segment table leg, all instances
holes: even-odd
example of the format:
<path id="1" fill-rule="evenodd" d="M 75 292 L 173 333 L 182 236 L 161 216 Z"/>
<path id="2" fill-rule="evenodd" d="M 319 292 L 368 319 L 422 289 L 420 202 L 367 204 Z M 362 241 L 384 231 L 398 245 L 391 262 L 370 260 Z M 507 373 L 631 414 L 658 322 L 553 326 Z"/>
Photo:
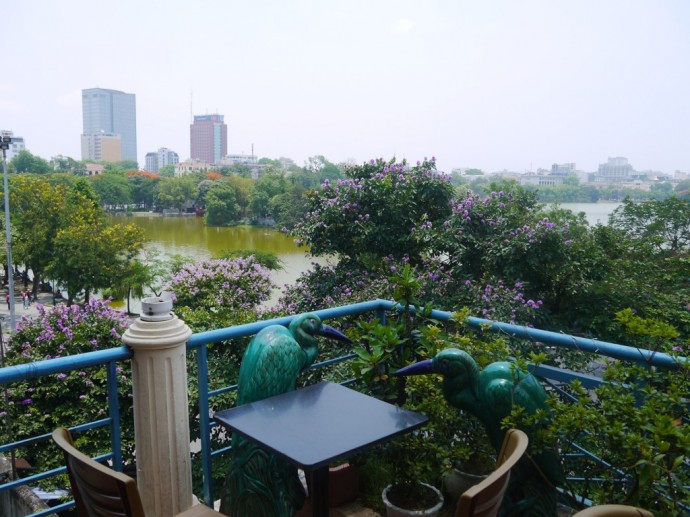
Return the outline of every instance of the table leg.
<path id="1" fill-rule="evenodd" d="M 311 492 L 310 496 L 312 500 L 313 517 L 329 517 L 329 468 L 326 466 L 315 470 L 310 473 L 311 479 Z"/>

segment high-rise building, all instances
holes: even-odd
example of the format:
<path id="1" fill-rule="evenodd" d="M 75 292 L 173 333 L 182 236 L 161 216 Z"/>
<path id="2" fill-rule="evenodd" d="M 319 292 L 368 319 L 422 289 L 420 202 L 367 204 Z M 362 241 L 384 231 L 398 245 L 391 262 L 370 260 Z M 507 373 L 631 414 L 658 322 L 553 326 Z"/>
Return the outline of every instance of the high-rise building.
<path id="1" fill-rule="evenodd" d="M 82 90 L 83 126 L 83 137 L 91 137 L 95 135 L 119 135 L 121 143 L 121 155 L 118 160 L 130 160 L 137 161 L 136 110 L 136 102 L 135 95 L 115 90 L 96 88 Z M 91 155 L 85 155 L 84 151 L 89 151 L 90 147 L 83 144 L 84 138 L 82 138 L 82 159 L 105 160 Z"/>
<path id="2" fill-rule="evenodd" d="M 98 134 L 81 135 L 82 159 L 87 160 L 113 162 L 117 162 L 123 160 L 122 147 L 122 142 L 120 134 L 107 133 L 103 132 Z"/>
<path id="3" fill-rule="evenodd" d="M 191 159 L 198 160 L 212 164 L 219 162 L 227 153 L 227 126 L 224 122 L 224 116 L 217 114 L 212 114 L 208 115 L 195 115 L 193 124 L 190 125 L 190 149 Z"/>
<path id="4" fill-rule="evenodd" d="M 155 173 L 159 172 L 160 168 L 167 165 L 174 165 L 179 163 L 179 155 L 175 152 L 167 148 L 159 148 L 157 152 L 151 152 L 147 153 L 145 158 L 146 162 L 145 170 L 149 172 Z"/>

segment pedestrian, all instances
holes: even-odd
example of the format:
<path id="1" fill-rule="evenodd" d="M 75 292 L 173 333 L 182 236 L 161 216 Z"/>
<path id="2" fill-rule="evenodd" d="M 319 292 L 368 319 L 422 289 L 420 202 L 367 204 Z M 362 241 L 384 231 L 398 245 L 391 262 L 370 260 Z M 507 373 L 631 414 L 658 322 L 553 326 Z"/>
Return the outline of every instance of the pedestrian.
<path id="1" fill-rule="evenodd" d="M 25 290 L 23 293 L 23 305 L 25 310 L 29 308 L 29 296 L 27 292 Z"/>
<path id="2" fill-rule="evenodd" d="M 9 292 L 6 296 L 6 299 L 8 310 L 10 310 L 10 296 Z"/>

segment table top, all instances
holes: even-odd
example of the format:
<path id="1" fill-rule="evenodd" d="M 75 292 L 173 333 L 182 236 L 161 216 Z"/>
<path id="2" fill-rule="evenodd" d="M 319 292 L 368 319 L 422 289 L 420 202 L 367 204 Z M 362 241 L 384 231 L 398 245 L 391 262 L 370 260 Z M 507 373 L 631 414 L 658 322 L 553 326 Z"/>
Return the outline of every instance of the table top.
<path id="1" fill-rule="evenodd" d="M 270 451 L 291 461 L 304 470 L 321 468 L 334 461 L 422 426 L 429 420 L 426 416 L 387 403 L 332 382 L 324 382 L 308 387 L 215 413 L 214 418 L 219 424 L 248 438 Z"/>

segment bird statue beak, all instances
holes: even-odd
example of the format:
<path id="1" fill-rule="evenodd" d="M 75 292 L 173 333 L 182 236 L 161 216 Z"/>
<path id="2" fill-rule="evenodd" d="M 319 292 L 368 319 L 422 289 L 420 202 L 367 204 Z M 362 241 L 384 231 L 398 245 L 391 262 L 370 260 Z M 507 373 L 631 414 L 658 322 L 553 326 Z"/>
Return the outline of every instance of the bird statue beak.
<path id="1" fill-rule="evenodd" d="M 427 359 L 407 366 L 402 368 L 398 370 L 391 375 L 395 376 L 423 375 L 426 374 L 433 373 L 433 359 Z"/>
<path id="2" fill-rule="evenodd" d="M 352 341 L 344 334 L 338 330 L 334 328 L 327 325 L 323 324 L 319 335 L 328 338 L 340 341 L 347 343 L 352 343 Z"/>

